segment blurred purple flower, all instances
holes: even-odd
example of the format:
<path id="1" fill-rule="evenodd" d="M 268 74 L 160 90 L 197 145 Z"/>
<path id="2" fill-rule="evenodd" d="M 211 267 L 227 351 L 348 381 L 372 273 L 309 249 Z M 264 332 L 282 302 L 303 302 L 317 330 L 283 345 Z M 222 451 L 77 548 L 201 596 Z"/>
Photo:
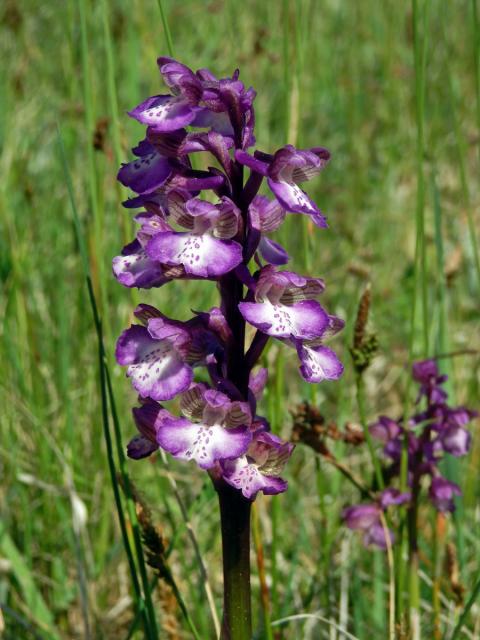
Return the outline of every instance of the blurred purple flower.
<path id="1" fill-rule="evenodd" d="M 455 511 L 454 496 L 461 496 L 462 493 L 458 485 L 440 476 L 437 476 L 432 479 L 429 491 L 429 496 L 436 509 L 441 512 L 451 512 Z"/>
<path id="2" fill-rule="evenodd" d="M 434 507 L 440 512 L 451 512 L 455 509 L 454 498 L 461 496 L 461 490 L 459 486 L 440 475 L 439 465 L 446 453 L 458 457 L 466 455 L 471 447 L 471 435 L 466 426 L 478 413 L 463 407 L 450 407 L 448 403 L 448 395 L 442 385 L 446 382 L 447 376 L 440 374 L 436 361 L 430 359 L 414 363 L 412 371 L 413 378 L 421 386 L 417 404 L 423 399 L 425 406 L 408 420 L 408 428 L 404 429 L 403 420 L 394 420 L 386 416 L 380 416 L 377 422 L 369 427 L 370 435 L 383 444 L 383 452 L 390 464 L 384 474 L 390 484 L 378 496 L 376 503 L 352 507 L 344 511 L 344 521 L 349 528 L 367 531 L 364 541 L 379 546 L 384 546 L 385 536 L 374 516 L 382 510 L 406 504 L 414 504 L 409 515 L 414 516 L 421 489 L 421 479 L 425 476 L 430 476 L 429 498 Z M 401 491 L 392 485 L 401 474 L 401 459 L 406 445 L 407 457 L 407 479 L 410 491 Z"/>

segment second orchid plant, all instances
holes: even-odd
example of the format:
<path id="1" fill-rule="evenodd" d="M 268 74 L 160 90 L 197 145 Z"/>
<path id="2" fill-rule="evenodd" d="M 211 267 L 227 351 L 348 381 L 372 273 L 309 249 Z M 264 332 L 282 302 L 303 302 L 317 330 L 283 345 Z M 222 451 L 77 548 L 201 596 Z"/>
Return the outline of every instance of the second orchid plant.
<path id="1" fill-rule="evenodd" d="M 301 151 L 288 144 L 272 154 L 250 150 L 254 145 L 254 89 L 245 89 L 237 71 L 230 78 L 218 79 L 206 68 L 195 72 L 171 58 L 158 58 L 160 72 L 171 93 L 150 97 L 129 113 L 147 128 L 145 137 L 133 150 L 136 159 L 122 166 L 117 179 L 138 195 L 124 202 L 125 207 L 143 209 L 135 218 L 139 226 L 136 238 L 113 261 L 114 275 L 123 286 L 147 289 L 159 287 L 175 279 L 215 280 L 220 296 L 219 306 L 206 311 L 195 311 L 187 322 L 169 318 L 156 308 L 142 303 L 134 311 L 136 322 L 119 337 L 116 350 L 117 363 L 127 366 L 127 374 L 139 396 L 139 406 L 132 411 L 139 433 L 127 446 L 130 458 L 145 458 L 160 448 L 181 460 L 192 461 L 210 474 L 220 499 L 224 569 L 224 616 L 222 632 L 224 638 L 251 639 L 249 563 L 249 508 L 257 493 L 277 494 L 286 490 L 287 482 L 279 476 L 294 447 L 271 432 L 267 419 L 257 414 L 256 406 L 267 380 L 267 370 L 256 366 L 270 337 L 280 341 L 298 355 L 302 377 L 311 384 L 340 377 L 344 368 L 333 351 L 323 341 L 343 327 L 343 321 L 327 312 L 318 300 L 325 288 L 324 281 L 280 268 L 290 260 L 284 248 L 269 237 L 290 214 L 307 216 L 319 229 L 327 226 L 325 217 L 299 185 L 317 175 L 329 161 L 329 152 L 320 146 Z M 203 153 L 211 155 L 206 170 L 193 169 L 192 154 Z M 161 404 L 178 397 L 181 416 L 173 414 Z M 208 373 L 209 383 L 196 382 L 195 371 L 202 366 Z M 273 197 L 257 194 L 265 179 Z M 246 341 L 246 322 L 254 328 L 253 339 Z"/>

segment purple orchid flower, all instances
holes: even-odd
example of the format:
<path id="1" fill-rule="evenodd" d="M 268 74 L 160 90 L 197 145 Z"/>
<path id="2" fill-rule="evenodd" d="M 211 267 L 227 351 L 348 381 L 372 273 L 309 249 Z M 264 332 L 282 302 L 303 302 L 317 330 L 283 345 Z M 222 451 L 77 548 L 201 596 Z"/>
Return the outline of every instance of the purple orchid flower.
<path id="1" fill-rule="evenodd" d="M 153 235 L 146 247 L 147 254 L 152 260 L 169 265 L 182 266 L 188 275 L 204 277 L 217 277 L 229 272 L 242 262 L 242 245 L 231 238 L 237 236 L 241 219 L 239 210 L 229 198 L 223 197 L 219 205 L 215 205 L 195 197 L 184 202 L 182 194 L 173 191 L 168 198 L 170 218 L 179 225 L 190 230 L 189 232 L 166 230 Z"/>
<path id="2" fill-rule="evenodd" d="M 392 487 L 381 492 L 378 498 L 377 502 L 360 504 L 349 507 L 343 510 L 342 517 L 345 525 L 352 530 L 358 530 L 362 531 L 364 535 L 363 540 L 365 546 L 375 546 L 382 549 L 386 549 L 388 540 L 390 544 L 393 544 L 395 539 L 392 531 L 384 527 L 381 520 L 381 514 L 386 511 L 388 507 L 402 505 L 410 502 L 411 498 L 411 491 L 404 492 Z"/>
<path id="3" fill-rule="evenodd" d="M 189 461 L 194 460 L 201 469 L 209 469 L 214 467 L 217 461 L 237 458 L 246 452 L 252 437 L 249 427 L 252 421 L 248 404 L 236 401 L 232 402 L 226 395 L 198 383 L 181 395 L 181 409 L 184 417 L 176 417 L 166 410 L 158 403 L 151 402 L 133 410 L 136 423 L 143 437 L 170 453 L 176 458 Z M 138 447 L 134 438 L 130 447 L 131 457 L 136 457 Z"/>
<path id="4" fill-rule="evenodd" d="M 268 185 L 280 204 L 288 211 L 292 213 L 301 213 L 310 215 L 314 223 L 320 227 L 327 227 L 326 220 L 317 206 L 298 185 L 298 184 L 309 180 L 320 172 L 325 166 L 330 158 L 330 154 L 326 149 L 318 147 L 307 150 L 299 150 L 291 145 L 286 145 L 272 156 L 259 152 L 252 156 L 243 151 L 236 151 L 235 156 L 238 161 L 247 166 L 253 171 L 267 177 Z"/>
<path id="5" fill-rule="evenodd" d="M 142 404 L 132 411 L 138 432 L 126 449 L 134 460 L 149 456 L 160 448 L 179 460 L 192 461 L 209 473 L 220 500 L 225 580 L 238 587 L 249 582 L 248 540 L 250 505 L 259 492 L 269 495 L 285 492 L 288 482 L 280 476 L 294 446 L 271 433 L 269 422 L 257 413 L 257 405 L 267 381 L 267 369 L 257 366 L 270 337 L 297 351 L 302 377 L 310 383 L 339 378 L 344 369 L 334 352 L 323 344 L 325 339 L 343 328 L 343 321 L 328 312 L 317 300 L 326 287 L 322 280 L 277 268 L 288 263 L 288 252 L 272 237 L 289 214 L 306 214 L 319 227 L 326 227 L 326 219 L 300 185 L 320 172 L 331 156 L 323 147 L 300 150 L 288 145 L 270 154 L 249 150 L 255 143 L 255 91 L 242 83 L 237 69 L 231 77 L 219 78 L 205 68 L 195 71 L 170 57 L 158 58 L 160 73 L 168 89 L 144 100 L 128 114 L 146 127 L 145 137 L 133 150 L 135 159 L 121 166 L 117 179 L 135 194 L 122 204 L 128 209 L 140 209 L 135 218 L 139 226 L 136 236 L 113 260 L 113 273 L 122 286 L 149 289 L 165 286 L 173 279 L 215 280 L 220 294 L 220 304 L 209 311 L 193 310 L 193 318 L 183 322 L 168 318 L 150 305 L 140 305 L 134 313 L 138 321 L 119 337 L 116 350 L 117 363 L 124 365 Z M 229 621 L 242 619 L 245 637 L 252 637 L 248 599 L 242 596 L 240 613 L 231 589 L 225 587 L 225 637 L 230 637 Z M 181 415 L 159 404 L 179 398 Z M 264 179 L 275 198 L 258 195 Z M 193 168 L 192 153 L 202 155 L 202 170 Z M 248 344 L 247 322 L 257 330 Z"/>
<path id="6" fill-rule="evenodd" d="M 150 397 L 156 400 L 169 400 L 189 387 L 193 379 L 193 371 L 186 361 L 189 345 L 191 340 L 188 331 L 178 323 L 166 321 L 161 318 L 151 318 L 146 327 L 134 324 L 122 334 L 117 342 L 116 357 L 119 364 L 128 365 L 127 374 L 132 380 L 133 385 L 142 398 Z"/>
<path id="7" fill-rule="evenodd" d="M 133 149 L 133 153 L 139 158 L 129 163 L 123 164 L 117 175 L 117 179 L 124 185 L 140 195 L 148 194 L 158 189 L 165 183 L 172 173 L 173 168 L 168 158 L 161 155 L 155 149 L 147 140 L 143 140 L 137 147 Z"/>
<path id="8" fill-rule="evenodd" d="M 281 440 L 278 436 L 261 430 L 253 439 L 245 455 L 234 460 L 226 460 L 222 462 L 223 476 L 227 483 L 240 490 L 247 499 L 254 499 L 260 490 L 267 495 L 273 495 L 285 491 L 287 487 L 287 482 L 279 477 L 294 448 L 293 444 Z"/>
<path id="9" fill-rule="evenodd" d="M 356 525 L 356 516 L 361 524 L 367 516 L 374 514 L 375 510 L 409 504 L 413 507 L 409 509 L 409 518 L 417 518 L 417 505 L 421 490 L 421 481 L 424 476 L 430 477 L 428 496 L 433 506 L 440 512 L 452 512 L 455 508 L 454 499 L 462 494 L 459 486 L 440 475 L 439 465 L 446 453 L 458 457 L 467 455 L 471 445 L 471 434 L 465 426 L 478 414 L 464 407 L 449 407 L 448 402 L 448 394 L 442 386 L 447 381 L 447 376 L 440 374 L 436 361 L 430 359 L 414 363 L 412 371 L 413 378 L 421 386 L 417 404 L 423 400 L 425 405 L 423 409 L 416 412 L 408 421 L 408 428 L 404 427 L 403 420 L 394 420 L 386 416 L 380 416 L 377 422 L 369 427 L 370 434 L 384 445 L 383 452 L 391 464 L 385 473 L 391 483 L 400 475 L 401 469 L 400 461 L 406 446 L 407 460 L 407 475 L 409 490 L 403 492 L 392 486 L 387 486 L 378 497 L 377 502 L 372 505 L 358 505 L 345 512 L 345 524 L 352 529 L 358 528 L 368 532 L 367 538 L 370 543 L 383 546 L 384 539 L 381 535 L 376 522 L 364 526 Z"/>
<path id="10" fill-rule="evenodd" d="M 266 235 L 278 229 L 284 221 L 286 215 L 286 211 L 277 200 L 270 200 L 265 196 L 257 195 L 252 201 L 249 207 L 249 216 L 253 231 L 252 235 L 258 234 L 258 249 L 263 259 L 273 265 L 283 265 L 287 263 L 289 259 L 288 253 L 285 250 L 279 243 L 271 239 Z"/>
<path id="11" fill-rule="evenodd" d="M 124 286 L 130 288 L 134 287 L 148 289 L 154 287 L 159 287 L 173 279 L 166 275 L 166 269 L 159 263 L 151 260 L 138 240 L 135 240 L 124 248 L 121 255 L 114 258 L 112 262 L 112 266 L 113 272 L 118 281 Z"/>
<path id="12" fill-rule="evenodd" d="M 345 509 L 342 514 L 342 518 L 345 524 L 349 529 L 363 531 L 363 542 L 365 546 L 375 546 L 382 549 L 387 549 L 387 534 L 392 545 L 394 541 L 393 533 L 389 530 L 384 528 L 381 522 L 381 517 L 382 510 L 379 505 L 373 503 L 371 504 L 361 504 L 352 506 Z"/>
<path id="13" fill-rule="evenodd" d="M 454 497 L 463 495 L 462 494 L 460 487 L 456 484 L 440 476 L 437 476 L 432 479 L 429 491 L 429 497 L 436 509 L 441 512 L 452 512 L 455 510 Z"/>
<path id="14" fill-rule="evenodd" d="M 267 420 L 256 414 L 256 406 L 267 380 L 267 369 L 254 369 L 270 336 L 297 350 L 302 377 L 310 383 L 339 378 L 344 368 L 333 351 L 322 342 L 343 327 L 343 322 L 326 311 L 318 300 L 325 288 L 324 281 L 277 268 L 289 262 L 286 250 L 269 235 L 277 231 L 289 213 L 307 213 L 320 228 L 327 225 L 317 206 L 299 186 L 320 172 L 331 156 L 321 147 L 300 151 L 288 145 L 271 154 L 247 151 L 255 142 L 254 90 L 241 83 L 238 70 L 226 78 L 219 78 L 206 69 L 195 71 L 172 58 L 160 57 L 157 64 L 168 91 L 149 97 L 128 114 L 147 127 L 144 139 L 132 150 L 136 159 L 122 166 L 117 179 L 137 195 L 124 202 L 126 209 L 141 209 L 134 219 L 139 225 L 136 238 L 113 259 L 113 274 L 123 286 L 149 289 L 161 287 L 176 279 L 216 280 L 222 303 L 208 312 L 198 311 L 186 323 L 170 319 L 146 304 L 135 311 L 137 321 L 118 338 L 116 360 L 127 367 L 127 373 L 143 404 L 133 411 L 139 434 L 129 443 L 128 454 L 134 458 L 146 457 L 160 447 L 181 460 L 195 460 L 201 468 L 208 469 L 217 486 L 230 485 L 250 501 L 260 492 L 268 494 L 284 492 L 288 483 L 279 476 L 294 447 L 271 433 Z M 192 169 L 191 153 L 212 157 L 204 170 Z M 177 417 L 160 404 L 179 396 L 182 415 Z M 249 348 L 243 347 L 246 322 L 258 330 Z M 210 386 L 194 381 L 198 367 L 203 367 L 210 378 Z M 257 195 L 264 177 L 275 198 Z M 246 167 L 251 176 L 242 177 Z"/>
<path id="15" fill-rule="evenodd" d="M 293 272 L 285 271 L 276 271 L 272 266 L 267 266 L 260 271 L 255 289 L 254 302 L 243 302 L 239 304 L 239 308 L 245 320 L 264 333 L 277 338 L 292 338 L 314 339 L 322 336 L 329 324 L 328 314 L 314 298 L 319 296 L 324 290 L 324 282 L 318 279 L 305 278 Z"/>

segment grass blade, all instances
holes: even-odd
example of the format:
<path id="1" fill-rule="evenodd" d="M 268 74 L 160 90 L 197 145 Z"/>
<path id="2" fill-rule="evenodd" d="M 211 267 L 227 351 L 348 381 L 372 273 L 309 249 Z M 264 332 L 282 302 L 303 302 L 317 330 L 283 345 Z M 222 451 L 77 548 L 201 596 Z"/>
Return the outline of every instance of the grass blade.
<path id="1" fill-rule="evenodd" d="M 460 636 L 461 631 L 463 627 L 467 620 L 468 615 L 476 600 L 480 594 L 480 577 L 478 577 L 477 581 L 470 597 L 465 607 L 451 636 L 450 640 L 457 640 Z"/>
<path id="2" fill-rule="evenodd" d="M 13 573 L 22 591 L 31 619 L 35 621 L 41 629 L 49 632 L 49 638 L 56 640 L 60 637 L 55 628 L 53 615 L 44 600 L 36 585 L 29 568 L 5 528 L 4 524 L 0 519 L 0 549 L 1 553 L 11 564 Z"/>
<path id="3" fill-rule="evenodd" d="M 162 23 L 167 44 L 168 53 L 172 58 L 174 55 L 173 43 L 166 15 L 163 4 L 163 0 L 158 0 L 158 5 L 161 17 Z"/>
<path id="4" fill-rule="evenodd" d="M 92 283 L 87 251 L 83 235 L 80 221 L 74 197 L 73 188 L 62 139 L 59 127 L 57 131 L 61 159 L 73 214 L 75 230 L 80 253 L 98 340 L 98 350 L 100 383 L 102 406 L 102 416 L 105 440 L 107 448 L 107 457 L 112 485 L 124 546 L 127 556 L 137 607 L 143 611 L 145 606 L 141 593 L 136 567 L 127 531 L 127 519 L 124 512 L 117 477 L 115 463 L 113 455 L 113 445 L 110 430 L 108 411 L 107 386 L 107 379 L 108 370 L 106 366 L 102 324 L 99 314 Z M 147 637 L 154 639 L 158 637 L 154 612 L 150 609 L 148 617 L 144 612 L 144 624 Z M 146 594 L 150 594 L 147 583 Z"/>

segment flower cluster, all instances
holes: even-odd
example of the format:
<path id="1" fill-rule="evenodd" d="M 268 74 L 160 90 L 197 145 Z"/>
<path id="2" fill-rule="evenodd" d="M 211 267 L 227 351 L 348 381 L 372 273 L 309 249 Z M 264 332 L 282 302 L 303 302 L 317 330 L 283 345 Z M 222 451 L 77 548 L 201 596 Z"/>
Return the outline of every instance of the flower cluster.
<path id="1" fill-rule="evenodd" d="M 171 93 L 149 97 L 128 114 L 147 127 L 145 137 L 132 151 L 136 159 L 122 166 L 117 179 L 136 194 L 123 204 L 130 209 L 142 209 L 135 219 L 139 226 L 136 237 L 113 261 L 113 274 L 123 286 L 145 289 L 160 287 L 174 279 L 195 279 L 216 281 L 220 294 L 220 305 L 205 312 L 197 312 L 186 322 L 171 319 L 152 306 L 141 304 L 134 312 L 137 321 L 119 337 L 116 351 L 117 363 L 124 365 L 142 404 L 132 411 L 139 433 L 127 446 L 130 457 L 145 458 L 160 447 L 179 459 L 193 460 L 217 480 L 222 479 L 252 500 L 259 490 L 269 495 L 286 490 L 286 482 L 279 476 L 294 447 L 272 434 L 267 421 L 256 414 L 256 405 L 268 378 L 265 369 L 254 369 L 270 337 L 282 341 L 299 356 L 301 376 L 311 383 L 340 377 L 344 368 L 332 350 L 323 341 L 343 328 L 343 322 L 325 310 L 318 300 L 326 287 L 322 281 L 279 268 L 290 261 L 285 249 L 270 237 L 290 213 L 307 215 L 317 227 L 326 227 L 326 218 L 299 185 L 319 173 L 330 158 L 327 149 L 298 150 L 289 144 L 272 154 L 249 150 L 254 144 L 254 90 L 243 85 L 236 70 L 232 77 L 219 79 L 206 69 L 195 72 L 171 58 L 158 58 L 160 73 Z M 181 417 L 175 416 L 160 403 L 179 398 Z M 205 367 L 211 383 L 195 382 L 195 369 Z M 250 344 L 246 345 L 246 322 L 256 330 Z M 273 197 L 258 195 L 265 178 Z M 204 152 L 205 156 L 194 163 L 191 156 Z"/>
<path id="2" fill-rule="evenodd" d="M 465 427 L 477 413 L 462 406 L 453 408 L 449 406 L 447 393 L 443 387 L 447 379 L 447 375 L 440 375 L 436 361 L 431 359 L 414 363 L 412 372 L 413 378 L 420 386 L 416 403 L 418 407 L 423 402 L 424 408 L 411 417 L 406 430 L 401 420 L 394 420 L 386 416 L 381 416 L 378 421 L 369 428 L 371 436 L 383 444 L 383 453 L 389 464 L 384 475 L 392 483 L 400 475 L 402 451 L 406 447 L 408 464 L 407 471 L 409 491 L 402 493 L 397 489 L 390 487 L 383 491 L 375 503 L 360 504 L 345 509 L 343 515 L 345 524 L 351 529 L 364 531 L 364 542 L 385 548 L 388 534 L 393 542 L 393 534 L 381 525 L 381 514 L 388 506 L 408 503 L 412 507 L 413 501 L 418 501 L 418 496 L 424 477 L 428 482 L 428 496 L 435 509 L 441 512 L 451 512 L 455 509 L 454 498 L 461 495 L 460 487 L 441 475 L 439 464 L 446 453 L 458 457 L 468 454 L 471 442 L 471 434 Z"/>

